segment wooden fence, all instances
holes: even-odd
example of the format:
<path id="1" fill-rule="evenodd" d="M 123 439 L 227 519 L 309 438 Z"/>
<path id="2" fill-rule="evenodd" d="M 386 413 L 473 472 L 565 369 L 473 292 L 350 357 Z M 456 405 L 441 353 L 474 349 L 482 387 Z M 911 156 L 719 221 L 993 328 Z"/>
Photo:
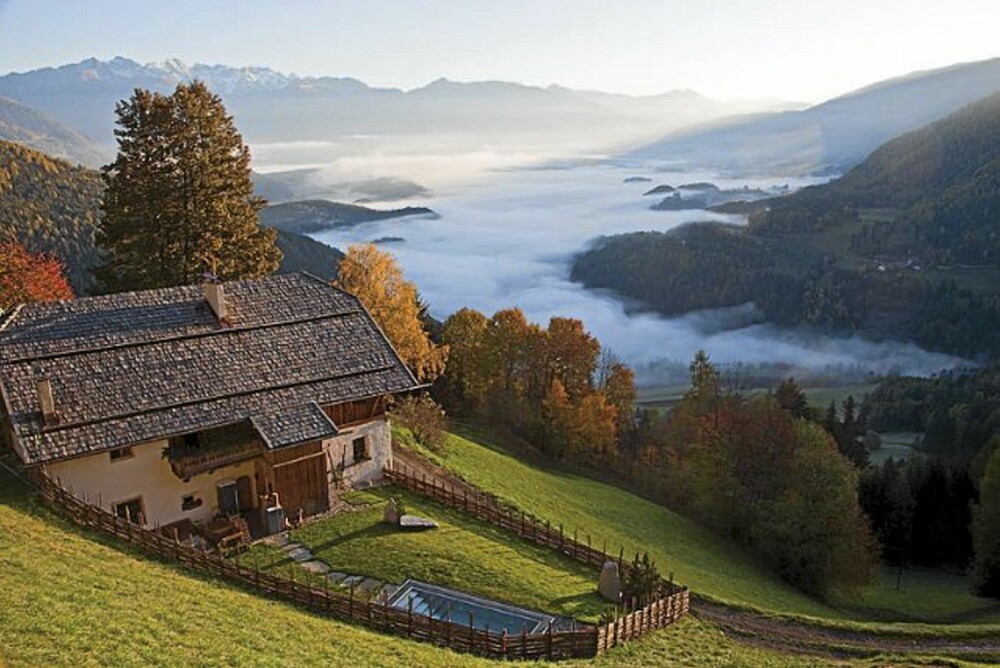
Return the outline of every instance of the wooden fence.
<path id="1" fill-rule="evenodd" d="M 78 498 L 36 469 L 25 471 L 46 503 L 80 526 L 114 536 L 157 558 L 175 562 L 192 571 L 221 578 L 263 595 L 283 600 L 318 613 L 394 635 L 434 644 L 457 651 L 495 658 L 532 660 L 547 659 L 589 658 L 651 630 L 669 624 L 688 610 L 688 590 L 668 583 L 672 593 L 609 624 L 572 631 L 553 631 L 550 625 L 544 632 L 528 633 L 497 632 L 428 617 L 356 597 L 353 589 L 346 593 L 341 590 L 315 587 L 289 578 L 261 572 L 257 566 L 249 567 L 215 553 L 191 547 L 161 533 L 141 527 Z M 523 516 L 513 524 L 512 514 L 486 502 L 484 494 L 451 496 L 451 502 L 438 499 L 456 508 L 464 507 L 481 519 L 515 532 L 534 542 L 560 550 L 585 562 L 597 565 L 600 552 L 556 535 L 547 525 Z M 400 472 L 389 472 L 390 481 L 420 493 L 429 488 L 414 477 Z"/>

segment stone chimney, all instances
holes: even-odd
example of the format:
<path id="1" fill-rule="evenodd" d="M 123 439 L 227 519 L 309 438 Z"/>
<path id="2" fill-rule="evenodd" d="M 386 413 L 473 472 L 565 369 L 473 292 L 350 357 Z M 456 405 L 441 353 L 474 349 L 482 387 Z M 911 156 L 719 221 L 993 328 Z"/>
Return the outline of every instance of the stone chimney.
<path id="1" fill-rule="evenodd" d="M 51 384 L 49 378 L 39 378 L 36 382 L 39 404 L 44 424 L 50 424 L 58 421 L 58 416 Z"/>
<path id="2" fill-rule="evenodd" d="M 205 298 L 220 323 L 227 321 L 227 307 L 223 283 L 217 280 L 209 280 L 204 284 L 205 294 Z"/>

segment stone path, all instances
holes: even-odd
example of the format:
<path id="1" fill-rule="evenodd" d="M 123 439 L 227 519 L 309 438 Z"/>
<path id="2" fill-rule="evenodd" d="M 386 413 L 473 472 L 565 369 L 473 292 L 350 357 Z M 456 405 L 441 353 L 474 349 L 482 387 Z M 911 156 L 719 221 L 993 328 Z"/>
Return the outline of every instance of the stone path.
<path id="1" fill-rule="evenodd" d="M 353 589 L 384 603 L 398 589 L 398 585 L 383 582 L 377 579 L 360 575 L 355 575 L 333 570 L 330 565 L 315 556 L 306 545 L 290 541 L 287 532 L 283 532 L 264 539 L 265 542 L 279 548 L 304 569 L 312 573 L 324 576 L 331 585 L 345 589 Z"/>

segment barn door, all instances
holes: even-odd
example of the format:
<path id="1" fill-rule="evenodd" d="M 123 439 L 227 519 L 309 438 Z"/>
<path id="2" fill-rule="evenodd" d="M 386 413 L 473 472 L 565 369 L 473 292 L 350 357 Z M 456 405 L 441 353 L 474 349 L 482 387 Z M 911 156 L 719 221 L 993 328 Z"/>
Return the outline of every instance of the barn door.
<path id="1" fill-rule="evenodd" d="M 274 487 L 279 496 L 280 503 L 289 517 L 294 517 L 301 511 L 306 515 L 311 515 L 326 511 L 329 507 L 329 495 L 324 458 L 320 452 L 318 456 L 313 456 L 274 465 Z"/>

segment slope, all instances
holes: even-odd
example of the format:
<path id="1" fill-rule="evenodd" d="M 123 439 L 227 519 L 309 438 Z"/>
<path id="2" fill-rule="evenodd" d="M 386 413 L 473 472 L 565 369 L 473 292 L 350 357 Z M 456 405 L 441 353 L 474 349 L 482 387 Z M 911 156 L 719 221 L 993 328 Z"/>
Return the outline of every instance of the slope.
<path id="1" fill-rule="evenodd" d="M 75 130 L 49 115 L 9 99 L 0 97 L 0 139 L 19 143 L 68 162 L 94 168 L 110 161 L 110 153 Z"/>
<path id="2" fill-rule="evenodd" d="M 190 576 L 172 566 L 147 560 L 117 545 L 73 528 L 42 507 L 36 497 L 0 467 L 0 571 L 4 605 L 0 606 L 0 665 L 117 665 L 250 665 L 273 666 L 302 665 L 352 666 L 497 666 L 501 664 L 379 634 L 311 614 L 220 583 Z M 844 666 L 846 662 L 791 656 L 743 645 L 727 638 L 711 624 L 688 617 L 676 626 L 590 662 L 566 663 L 558 665 L 642 667 L 651 665 L 803 667 L 821 665 Z"/>
<path id="3" fill-rule="evenodd" d="M 726 120 L 712 126 L 676 133 L 635 151 L 631 156 L 636 158 L 682 160 L 692 165 L 707 166 L 744 173 L 773 174 L 782 173 L 795 174 L 820 171 L 839 172 L 859 162 L 869 153 L 888 139 L 936 120 L 973 101 L 1000 90 L 1000 57 L 913 74 L 877 83 L 804 110 Z"/>

